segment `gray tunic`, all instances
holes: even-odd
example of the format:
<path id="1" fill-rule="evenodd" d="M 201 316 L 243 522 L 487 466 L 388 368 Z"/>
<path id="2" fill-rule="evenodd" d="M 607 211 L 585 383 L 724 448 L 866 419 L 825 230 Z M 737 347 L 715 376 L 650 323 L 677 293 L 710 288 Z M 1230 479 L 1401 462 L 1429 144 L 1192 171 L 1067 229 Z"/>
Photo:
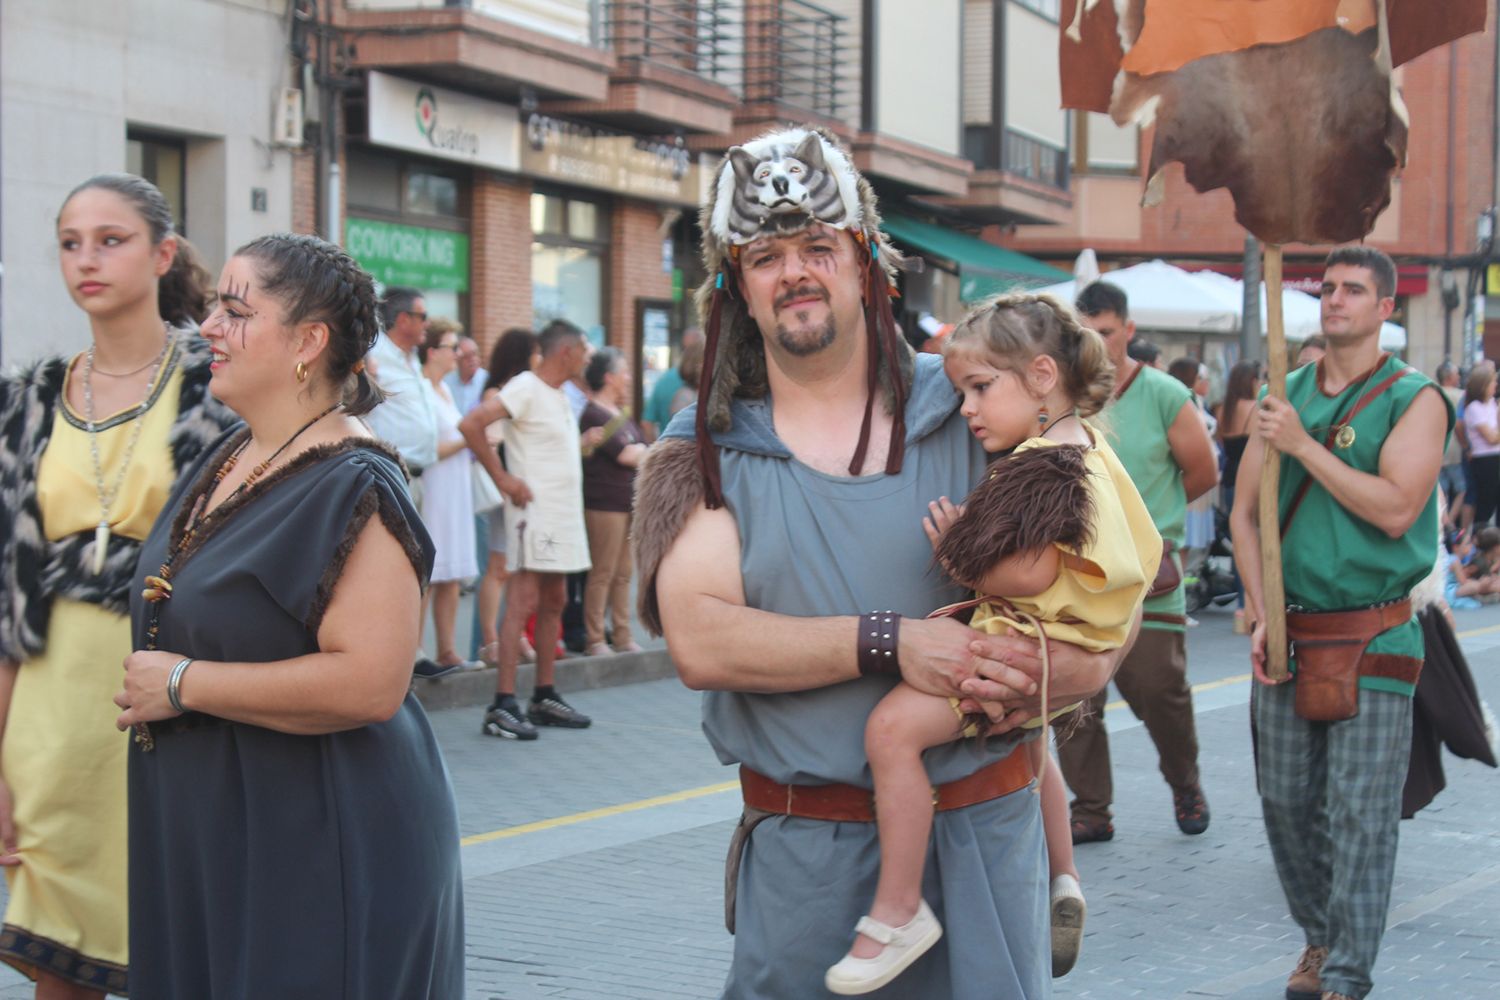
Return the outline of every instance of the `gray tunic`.
<path id="1" fill-rule="evenodd" d="M 921 526 L 927 503 L 941 495 L 961 499 L 980 478 L 987 458 L 957 411 L 957 398 L 936 357 L 921 354 L 907 411 L 907 451 L 901 474 L 853 478 L 824 475 L 795 460 L 774 433 L 769 402 L 735 400 L 732 431 L 717 436 L 726 504 L 738 523 L 747 604 L 760 610 L 795 616 L 849 615 L 888 608 L 916 618 L 967 595 L 942 579 Z M 989 802 L 936 815 L 922 893 L 946 928 L 943 940 L 896 981 L 871 996 L 887 1000 L 986 1000 L 1046 997 L 1050 991 L 1050 958 L 1046 941 L 1046 859 L 1037 795 L 1026 789 Z M 723 996 L 737 1000 L 827 997 L 822 974 L 849 949 L 855 923 L 872 901 L 879 863 L 876 825 L 774 817 L 755 827 L 743 856 L 737 889 L 735 956 Z M 872 784 L 863 746 L 864 722 L 893 680 L 871 677 L 793 694 L 706 693 L 703 728 L 722 762 L 742 763 L 780 782 Z M 984 747 L 968 740 L 928 750 L 925 764 L 935 784 L 962 777 L 1012 751 L 1013 741 L 997 738 Z M 692 408 L 675 417 L 666 436 L 692 436 Z"/>

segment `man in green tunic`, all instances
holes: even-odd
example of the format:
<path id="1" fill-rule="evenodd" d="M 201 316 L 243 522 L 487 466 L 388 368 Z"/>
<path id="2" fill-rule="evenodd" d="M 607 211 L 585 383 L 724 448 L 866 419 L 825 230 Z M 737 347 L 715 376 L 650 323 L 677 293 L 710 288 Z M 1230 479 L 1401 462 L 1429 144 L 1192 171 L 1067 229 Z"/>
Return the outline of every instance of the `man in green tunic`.
<path id="1" fill-rule="evenodd" d="M 1395 268 L 1379 250 L 1355 245 L 1335 250 L 1327 259 L 1321 297 L 1327 356 L 1287 377 L 1287 400 L 1262 399 L 1240 470 L 1241 482 L 1257 483 L 1267 443 L 1282 454 L 1279 512 L 1284 583 L 1288 606 L 1297 611 L 1350 612 L 1373 608 L 1398 622 L 1374 635 L 1358 662 L 1357 714 L 1341 721 L 1308 721 L 1308 705 L 1298 703 L 1296 645 L 1290 683 L 1274 681 L 1264 674 L 1266 629 L 1259 623 L 1252 634 L 1252 661 L 1257 681 L 1251 707 L 1258 738 L 1258 778 L 1270 847 L 1292 915 L 1305 932 L 1306 948 L 1286 987 L 1289 1000 L 1359 1000 L 1371 990 L 1371 972 L 1383 933 L 1396 854 L 1401 795 L 1409 758 L 1413 692 L 1424 654 L 1421 628 L 1401 602 L 1432 567 L 1438 546 L 1435 486 L 1453 413 L 1432 381 L 1379 349 L 1378 332 L 1394 306 Z M 1264 622 L 1257 490 L 1239 489 L 1231 519 L 1238 565 L 1253 620 Z"/>
<path id="2" fill-rule="evenodd" d="M 1194 709 L 1186 673 L 1185 600 L 1180 574 L 1181 549 L 1185 543 L 1186 506 L 1217 484 L 1217 465 L 1212 445 L 1189 389 L 1178 380 L 1129 356 L 1128 347 L 1136 333 L 1124 291 L 1102 280 L 1084 288 L 1076 305 L 1086 324 L 1101 334 L 1116 370 L 1116 398 L 1103 417 L 1114 449 L 1138 489 L 1163 540 L 1170 544 L 1162 568 L 1178 571 L 1176 584 L 1146 599 L 1140 638 L 1122 663 L 1114 681 L 1124 699 L 1145 726 L 1158 751 L 1160 772 L 1173 792 L 1175 816 L 1182 833 L 1201 834 L 1209 824 L 1209 809 L 1200 785 Z M 1081 843 L 1113 839 L 1111 812 L 1113 789 L 1108 735 L 1103 716 L 1107 692 L 1098 693 L 1071 736 L 1058 747 L 1062 772 L 1075 797 L 1071 806 L 1073 841 Z"/>

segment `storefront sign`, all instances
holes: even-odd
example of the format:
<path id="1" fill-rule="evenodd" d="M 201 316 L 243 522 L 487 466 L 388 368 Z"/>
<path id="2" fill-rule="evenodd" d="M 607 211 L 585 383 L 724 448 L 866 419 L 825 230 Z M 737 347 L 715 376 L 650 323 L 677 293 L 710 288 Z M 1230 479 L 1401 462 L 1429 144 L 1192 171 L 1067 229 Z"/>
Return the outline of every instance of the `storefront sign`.
<path id="1" fill-rule="evenodd" d="M 385 285 L 403 285 L 425 290 L 467 291 L 469 286 L 469 238 L 466 234 L 443 230 L 429 229 L 351 217 L 346 222 L 345 248 L 375 279 Z"/>
<path id="2" fill-rule="evenodd" d="M 1323 263 L 1290 262 L 1284 265 L 1283 278 L 1283 288 L 1299 290 L 1315 296 L 1321 295 L 1323 274 L 1325 269 Z M 1398 265 L 1396 295 L 1425 295 L 1429 285 L 1428 269 L 1422 265 Z M 1242 264 L 1211 264 L 1207 269 L 1238 279 L 1242 277 Z"/>
<path id="3" fill-rule="evenodd" d="M 654 201 L 693 206 L 703 202 L 709 171 L 692 152 L 670 141 L 629 135 L 533 113 L 525 122 L 525 138 L 521 152 L 521 172 L 561 183 L 608 191 Z"/>
<path id="4" fill-rule="evenodd" d="M 368 138 L 372 143 L 506 171 L 517 171 L 519 163 L 519 116 L 517 108 L 443 88 L 371 71 L 367 83 L 368 115 Z"/>

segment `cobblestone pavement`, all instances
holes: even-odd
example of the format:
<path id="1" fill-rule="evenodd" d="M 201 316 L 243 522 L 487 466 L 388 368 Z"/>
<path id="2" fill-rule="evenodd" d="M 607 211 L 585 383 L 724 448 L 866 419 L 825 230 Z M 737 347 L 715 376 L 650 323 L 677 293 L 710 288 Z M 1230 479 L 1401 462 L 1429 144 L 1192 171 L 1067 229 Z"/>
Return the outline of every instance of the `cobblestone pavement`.
<path id="1" fill-rule="evenodd" d="M 431 715 L 458 793 L 464 848 L 469 999 L 715 998 L 728 965 L 732 941 L 722 928 L 722 861 L 737 808 L 732 771 L 717 764 L 698 727 L 697 696 L 671 680 L 576 693 L 568 699 L 597 720 L 589 731 L 544 730 L 536 743 L 516 744 L 479 735 L 479 709 L 449 709 Z M 1201 997 L 1275 1000 L 1302 944 L 1274 877 L 1254 792 L 1245 705 L 1249 691 L 1243 640 L 1230 634 L 1228 612 L 1207 612 L 1188 636 L 1206 791 L 1214 811 L 1211 830 L 1196 839 L 1178 834 L 1149 739 L 1124 706 L 1110 708 L 1117 796 L 1114 842 L 1080 847 L 1078 857 L 1091 912 L 1079 968 L 1054 988 L 1056 998 Z M 1377 998 L 1476 1000 L 1500 997 L 1500 775 L 1488 768 L 1447 757 L 1448 791 L 1414 820 L 1404 824 L 1390 922 L 1375 977 Z M 1458 625 L 1482 694 L 1500 706 L 1500 607 L 1462 614 Z M 29 989 L 7 970 L 0 979 L 0 999 L 29 997 Z"/>

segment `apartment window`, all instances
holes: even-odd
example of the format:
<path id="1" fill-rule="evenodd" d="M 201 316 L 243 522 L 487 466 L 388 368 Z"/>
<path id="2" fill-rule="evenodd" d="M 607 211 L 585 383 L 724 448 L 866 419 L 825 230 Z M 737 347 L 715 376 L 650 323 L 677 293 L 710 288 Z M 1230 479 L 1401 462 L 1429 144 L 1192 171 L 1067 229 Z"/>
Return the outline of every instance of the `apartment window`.
<path id="1" fill-rule="evenodd" d="M 126 170 L 151 182 L 161 191 L 172 211 L 177 231 L 186 235 L 185 192 L 186 149 L 184 140 L 160 135 L 132 131 L 127 132 L 126 149 Z"/>

